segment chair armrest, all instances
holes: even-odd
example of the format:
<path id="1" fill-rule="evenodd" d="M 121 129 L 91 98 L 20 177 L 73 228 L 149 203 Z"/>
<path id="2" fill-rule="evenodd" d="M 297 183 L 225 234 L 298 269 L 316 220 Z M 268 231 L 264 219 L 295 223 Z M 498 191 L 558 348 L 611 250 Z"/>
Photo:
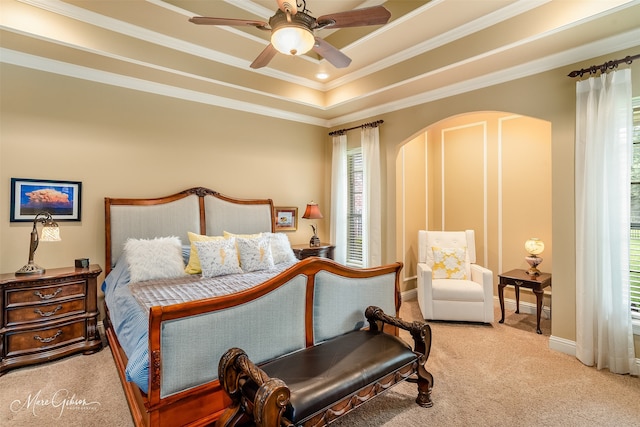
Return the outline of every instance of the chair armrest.
<path id="1" fill-rule="evenodd" d="M 417 263 L 417 297 L 419 306 L 424 318 L 429 319 L 433 319 L 433 307 L 432 303 L 433 299 L 432 288 L 432 281 L 433 275 L 431 267 L 425 263 Z"/>
<path id="2" fill-rule="evenodd" d="M 391 325 L 400 328 L 409 332 L 414 340 L 414 352 L 419 353 L 423 355 L 421 362 L 424 363 L 428 359 L 431 347 L 432 335 L 430 325 L 423 321 L 414 321 L 410 323 L 403 320 L 397 317 L 388 315 L 380 308 L 375 306 L 369 306 L 365 311 L 365 316 L 370 324 L 370 329 L 374 331 L 383 330 L 383 324 Z"/>
<path id="3" fill-rule="evenodd" d="M 424 274 L 429 275 L 430 278 L 432 275 L 432 270 L 430 266 L 428 264 L 424 263 L 419 263 L 417 264 L 419 273 L 420 271 Z"/>
<path id="4" fill-rule="evenodd" d="M 489 289 L 492 296 L 493 292 L 493 275 L 492 271 L 482 266 L 475 264 L 471 264 L 471 280 L 476 282 L 482 284 L 485 291 Z"/>
<path id="5" fill-rule="evenodd" d="M 471 264 L 471 270 L 472 280 L 477 283 L 479 283 L 483 286 L 484 299 L 487 303 L 485 305 L 485 321 L 490 323 L 494 321 L 493 300 L 494 294 L 493 273 L 491 270 L 476 264 Z"/>

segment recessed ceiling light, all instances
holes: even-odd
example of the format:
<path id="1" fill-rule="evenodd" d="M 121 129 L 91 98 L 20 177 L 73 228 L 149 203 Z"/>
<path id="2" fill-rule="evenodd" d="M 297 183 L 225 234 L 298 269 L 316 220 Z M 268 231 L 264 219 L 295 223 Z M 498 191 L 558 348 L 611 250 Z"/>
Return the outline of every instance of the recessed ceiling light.
<path id="1" fill-rule="evenodd" d="M 328 78 L 329 76 L 329 74 L 327 73 L 321 72 L 316 74 L 316 78 L 323 80 Z"/>

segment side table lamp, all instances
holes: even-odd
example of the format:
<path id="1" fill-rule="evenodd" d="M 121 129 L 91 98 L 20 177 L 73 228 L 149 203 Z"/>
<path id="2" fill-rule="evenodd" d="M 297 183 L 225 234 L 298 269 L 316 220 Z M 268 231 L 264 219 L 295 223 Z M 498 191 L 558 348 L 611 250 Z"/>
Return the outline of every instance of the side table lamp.
<path id="1" fill-rule="evenodd" d="M 46 270 L 34 263 L 34 254 L 40 241 L 46 242 L 59 241 L 61 240 L 58 224 L 54 221 L 52 215 L 45 211 L 43 211 L 36 214 L 33 221 L 33 228 L 30 237 L 30 246 L 28 263 L 14 273 L 17 275 L 42 274 Z M 43 224 L 42 234 L 40 238 L 38 235 L 36 224 L 39 222 Z"/>
<path id="2" fill-rule="evenodd" d="M 324 217 L 320 211 L 317 203 L 312 201 L 306 205 L 306 209 L 302 217 L 302 218 L 307 219 L 321 219 Z M 317 235 L 317 225 L 312 224 L 311 227 L 314 233 L 310 240 L 310 247 L 319 247 L 321 244 L 319 237 Z"/>
<path id="3" fill-rule="evenodd" d="M 529 270 L 526 272 L 531 276 L 536 276 L 540 275 L 540 271 L 536 268 L 544 259 L 538 256 L 544 251 L 544 243 L 537 238 L 529 238 L 525 243 L 525 249 L 530 255 L 524 258 L 530 266 Z"/>

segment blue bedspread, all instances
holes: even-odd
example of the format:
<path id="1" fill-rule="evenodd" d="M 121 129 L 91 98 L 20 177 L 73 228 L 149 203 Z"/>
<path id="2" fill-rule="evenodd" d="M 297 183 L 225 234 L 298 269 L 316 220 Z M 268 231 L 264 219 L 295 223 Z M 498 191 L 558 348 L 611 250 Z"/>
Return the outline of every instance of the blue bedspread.
<path id="1" fill-rule="evenodd" d="M 119 342 L 128 359 L 125 373 L 127 381 L 134 382 L 144 393 L 148 393 L 149 373 L 148 328 L 149 307 L 155 305 L 164 305 L 202 298 L 202 287 L 215 289 L 210 296 L 222 295 L 236 292 L 261 283 L 283 271 L 294 264 L 288 263 L 279 264 L 272 270 L 226 276 L 206 280 L 218 280 L 227 283 L 219 283 L 215 286 L 206 283 L 204 287 L 198 282 L 200 275 L 188 276 L 184 279 L 193 286 L 182 286 L 177 288 L 182 294 L 175 294 L 175 285 L 166 293 L 158 292 L 158 288 L 150 285 L 149 289 L 145 290 L 144 282 L 140 282 L 133 287 L 129 287 L 130 277 L 127 262 L 123 261 L 116 264 L 103 283 L 102 288 L 105 295 L 105 301 L 109 309 L 110 320 Z M 233 288 L 234 279 L 230 276 L 237 276 L 237 287 Z M 190 292 L 189 288 L 197 287 L 197 292 Z M 131 292 L 134 287 L 136 295 Z M 153 297 L 158 298 L 154 303 Z"/>

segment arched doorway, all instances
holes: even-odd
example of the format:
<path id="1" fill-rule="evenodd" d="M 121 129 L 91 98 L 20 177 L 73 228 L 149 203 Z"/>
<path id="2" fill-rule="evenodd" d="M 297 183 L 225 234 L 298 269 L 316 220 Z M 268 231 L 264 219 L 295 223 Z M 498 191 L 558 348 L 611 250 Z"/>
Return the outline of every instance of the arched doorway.
<path id="1" fill-rule="evenodd" d="M 405 264 L 402 290 L 409 291 L 416 288 L 417 233 L 420 229 L 443 230 L 475 229 L 476 235 L 476 250 L 478 263 L 494 271 L 494 294 L 497 294 L 497 274 L 515 268 L 526 268 L 524 242 L 531 237 L 538 237 L 545 242 L 542 270 L 550 272 L 552 267 L 551 150 L 551 122 L 511 113 L 490 111 L 486 112 L 475 112 L 448 118 L 425 128 L 402 146 L 396 159 L 397 223 L 397 257 Z M 524 303 L 536 301 L 525 294 L 522 299 Z"/>

